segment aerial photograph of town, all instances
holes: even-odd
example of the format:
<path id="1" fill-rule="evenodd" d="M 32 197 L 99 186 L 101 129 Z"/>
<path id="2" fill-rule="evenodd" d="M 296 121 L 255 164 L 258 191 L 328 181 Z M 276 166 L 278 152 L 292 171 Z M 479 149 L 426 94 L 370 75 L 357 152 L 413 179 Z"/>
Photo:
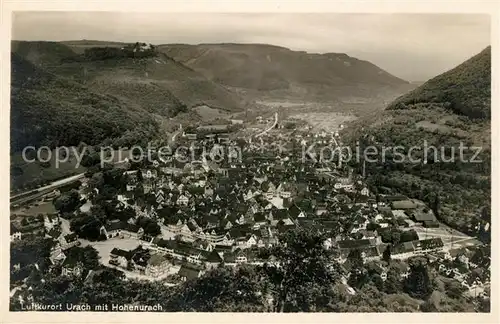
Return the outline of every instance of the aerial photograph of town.
<path id="1" fill-rule="evenodd" d="M 104 12 L 29 12 L 14 12 L 12 20 L 10 106 L 10 268 L 10 312 L 248 312 L 413 313 L 418 312 L 491 313 L 491 66 L 490 17 L 478 14 L 264 14 L 187 14 Z"/>

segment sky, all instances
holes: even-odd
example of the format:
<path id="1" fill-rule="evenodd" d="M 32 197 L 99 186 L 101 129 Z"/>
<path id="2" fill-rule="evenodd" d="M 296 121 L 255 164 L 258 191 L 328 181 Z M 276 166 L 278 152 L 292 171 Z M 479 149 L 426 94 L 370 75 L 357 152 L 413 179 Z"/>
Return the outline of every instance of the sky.
<path id="1" fill-rule="evenodd" d="M 141 41 L 155 44 L 178 43 L 194 44 L 203 43 L 265 43 L 313 53 L 342 53 L 371 62 L 394 75 L 410 81 L 423 81 L 452 68 L 490 45 L 490 20 L 488 15 L 456 14 L 370 14 L 328 13 L 324 14 L 234 13 L 139 13 L 114 12 L 18 12 L 13 15 L 12 38 L 16 40 L 47 40 L 56 41 L 81 39 L 132 42 Z"/>

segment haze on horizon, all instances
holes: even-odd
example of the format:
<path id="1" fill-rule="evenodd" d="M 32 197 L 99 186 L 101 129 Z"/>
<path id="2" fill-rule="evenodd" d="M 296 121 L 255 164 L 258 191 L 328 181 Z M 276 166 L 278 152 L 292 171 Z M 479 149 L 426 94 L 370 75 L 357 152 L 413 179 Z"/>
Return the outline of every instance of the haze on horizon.
<path id="1" fill-rule="evenodd" d="M 489 15 L 469 14 L 371 14 L 327 13 L 323 14 L 211 13 L 167 13 L 83 12 L 16 12 L 13 17 L 12 36 L 13 40 L 37 40 L 54 41 L 87 39 L 94 40 L 132 42 L 138 41 L 156 44 L 181 43 L 191 44 L 208 43 L 265 43 L 313 53 L 345 53 L 354 57 L 372 62 L 392 74 L 409 81 L 424 81 L 452 68 L 490 45 L 490 19 Z"/>

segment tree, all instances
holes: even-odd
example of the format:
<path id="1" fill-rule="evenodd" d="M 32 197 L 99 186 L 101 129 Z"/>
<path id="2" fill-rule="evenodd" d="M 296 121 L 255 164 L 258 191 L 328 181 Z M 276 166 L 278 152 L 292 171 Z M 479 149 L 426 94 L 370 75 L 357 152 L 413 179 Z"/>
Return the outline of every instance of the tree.
<path id="1" fill-rule="evenodd" d="M 491 210 L 490 206 L 484 206 L 481 210 L 481 219 L 486 222 L 491 222 Z"/>
<path id="2" fill-rule="evenodd" d="M 363 267 L 363 258 L 360 250 L 358 249 L 354 249 L 348 254 L 347 259 L 350 263 L 351 261 L 351 266 L 354 268 L 358 268 L 358 269 Z"/>
<path id="3" fill-rule="evenodd" d="M 81 165 L 85 167 L 91 167 L 96 165 L 100 163 L 100 157 L 99 153 L 95 152 L 96 153 L 88 154 L 90 153 L 85 153 L 81 161 Z"/>
<path id="4" fill-rule="evenodd" d="M 108 217 L 106 210 L 103 205 L 96 204 L 96 205 L 91 206 L 90 211 L 90 216 L 91 214 L 93 218 L 100 221 L 101 223 L 105 223 Z"/>
<path id="5" fill-rule="evenodd" d="M 97 268 L 99 265 L 99 257 L 98 253 L 95 248 L 89 245 L 85 247 L 73 247 L 65 251 L 66 256 L 72 259 L 72 260 L 76 260 L 82 263 L 86 270 L 91 270 Z"/>
<path id="6" fill-rule="evenodd" d="M 129 206 L 120 211 L 115 213 L 115 216 L 122 221 L 127 221 L 131 218 L 135 218 L 136 217 L 136 213 L 134 209 Z"/>
<path id="7" fill-rule="evenodd" d="M 392 235 L 392 243 L 395 245 L 399 244 L 401 241 L 401 232 L 399 230 L 395 230 L 394 232 L 393 230 L 391 237 Z"/>
<path id="8" fill-rule="evenodd" d="M 276 311 L 280 312 L 287 311 L 309 311 L 314 305 L 313 299 L 311 295 L 312 289 L 330 285 L 338 279 L 339 275 L 335 271 L 336 267 L 331 265 L 330 251 L 324 248 L 323 244 L 326 238 L 324 235 L 315 233 L 310 230 L 304 229 L 297 229 L 292 231 L 286 232 L 280 237 L 280 244 L 272 248 L 270 252 L 275 258 L 280 267 L 268 266 L 264 268 L 272 284 L 274 293 L 273 297 L 276 302 L 275 307 Z"/>
<path id="9" fill-rule="evenodd" d="M 77 190 L 71 190 L 71 191 L 67 193 L 63 193 L 62 195 L 55 199 L 53 203 L 55 208 L 60 212 L 63 213 L 67 213 L 74 212 L 78 206 L 80 201 L 80 196 Z"/>
<path id="10" fill-rule="evenodd" d="M 257 268 L 243 266 L 235 269 L 232 268 L 220 267 L 209 272 L 205 276 L 201 278 L 189 281 L 174 292 L 173 296 L 169 299 L 165 308 L 171 311 L 190 311 L 213 312 L 217 311 L 230 312 L 247 312 L 266 311 L 266 290 L 260 282 L 259 278 L 262 275 Z"/>
<path id="11" fill-rule="evenodd" d="M 386 249 L 384 250 L 383 255 L 383 260 L 388 263 L 390 263 L 391 259 L 391 245 L 388 245 Z"/>
<path id="12" fill-rule="evenodd" d="M 440 206 L 441 208 L 440 198 L 438 193 L 436 193 L 432 201 L 432 205 L 431 207 L 433 211 L 437 218 L 440 214 Z"/>
<path id="13" fill-rule="evenodd" d="M 411 266 L 410 274 L 406 280 L 404 287 L 406 292 L 412 297 L 421 299 L 425 299 L 431 294 L 433 290 L 427 267 L 424 263 L 420 263 L 415 265 Z"/>
<path id="14" fill-rule="evenodd" d="M 143 228 L 144 232 L 144 234 L 150 236 L 155 237 L 160 234 L 161 234 L 161 229 L 157 222 L 149 218 L 145 217 L 140 217 L 137 221 L 137 225 L 138 225 Z"/>
<path id="15" fill-rule="evenodd" d="M 10 255 L 10 259 L 11 269 L 14 265 L 18 264 L 22 267 L 26 265 L 31 265 L 35 263 L 42 267 L 43 263 L 49 263 L 48 257 L 50 256 L 50 252 L 52 244 L 52 240 L 45 238 L 36 238 L 32 240 L 25 240 L 17 241 L 11 244 Z"/>
<path id="16" fill-rule="evenodd" d="M 452 281 L 447 281 L 445 284 L 445 291 L 447 295 L 451 298 L 455 299 L 459 299 L 467 289 L 463 286 L 456 280 L 450 280 Z"/>
<path id="17" fill-rule="evenodd" d="M 369 231 L 375 231 L 381 227 L 380 225 L 376 223 L 370 222 L 371 223 L 367 224 L 366 229 Z"/>
<path id="18" fill-rule="evenodd" d="M 143 179 L 142 170 L 138 168 L 137 171 L 136 176 L 137 174 L 137 181 L 140 183 L 144 182 L 143 181 Z"/>
<path id="19" fill-rule="evenodd" d="M 155 222 L 149 222 L 144 229 L 144 234 L 154 237 L 158 236 L 157 235 L 161 234 L 161 230 L 159 225 Z"/>
<path id="20" fill-rule="evenodd" d="M 400 272 L 398 268 L 394 266 L 391 266 L 388 271 L 387 274 L 387 278 L 385 282 L 384 283 L 384 291 L 389 294 L 394 294 L 402 292 L 403 288 L 403 286 L 401 280 Z"/>
<path id="21" fill-rule="evenodd" d="M 91 215 L 81 215 L 81 216 L 73 218 L 70 223 L 70 229 L 78 235 L 79 237 L 93 241 L 101 240 L 101 234 L 100 230 L 103 224 L 100 220 Z"/>
<path id="22" fill-rule="evenodd" d="M 419 309 L 423 312 L 439 312 L 438 308 L 436 306 L 431 300 L 428 300 L 422 304 Z"/>

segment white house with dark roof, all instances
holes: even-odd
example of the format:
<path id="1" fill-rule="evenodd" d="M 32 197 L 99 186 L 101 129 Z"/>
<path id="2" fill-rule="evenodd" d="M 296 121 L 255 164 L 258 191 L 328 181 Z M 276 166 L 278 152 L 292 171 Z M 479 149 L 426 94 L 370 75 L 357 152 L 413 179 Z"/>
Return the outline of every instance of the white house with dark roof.
<path id="1" fill-rule="evenodd" d="M 109 263 L 116 266 L 124 268 L 127 268 L 129 262 L 131 258 L 131 252 L 116 248 L 113 248 L 111 252 L 110 253 L 110 258 Z"/>
<path id="2" fill-rule="evenodd" d="M 177 204 L 178 205 L 183 206 L 187 206 L 189 202 L 189 198 L 186 195 L 182 194 L 178 197 L 178 198 L 176 202 Z"/>
<path id="3" fill-rule="evenodd" d="M 12 241 L 21 240 L 22 238 L 22 234 L 20 230 L 15 226 L 11 223 L 10 226 L 10 237 L 12 243 Z"/>
<path id="4" fill-rule="evenodd" d="M 63 235 L 59 236 L 58 241 L 62 249 L 65 250 L 78 245 L 81 243 L 76 239 L 78 238 L 76 234 L 77 233 L 71 233 L 73 234 Z"/>
<path id="5" fill-rule="evenodd" d="M 47 232 L 54 228 L 59 226 L 59 217 L 55 214 L 48 214 L 44 215 L 44 226 Z"/>
<path id="6" fill-rule="evenodd" d="M 163 276 L 168 273 L 169 268 L 170 270 L 171 264 L 163 255 L 159 254 L 155 254 L 150 257 L 150 258 L 147 265 L 145 270 L 145 274 L 154 278 L 157 278 Z"/>

